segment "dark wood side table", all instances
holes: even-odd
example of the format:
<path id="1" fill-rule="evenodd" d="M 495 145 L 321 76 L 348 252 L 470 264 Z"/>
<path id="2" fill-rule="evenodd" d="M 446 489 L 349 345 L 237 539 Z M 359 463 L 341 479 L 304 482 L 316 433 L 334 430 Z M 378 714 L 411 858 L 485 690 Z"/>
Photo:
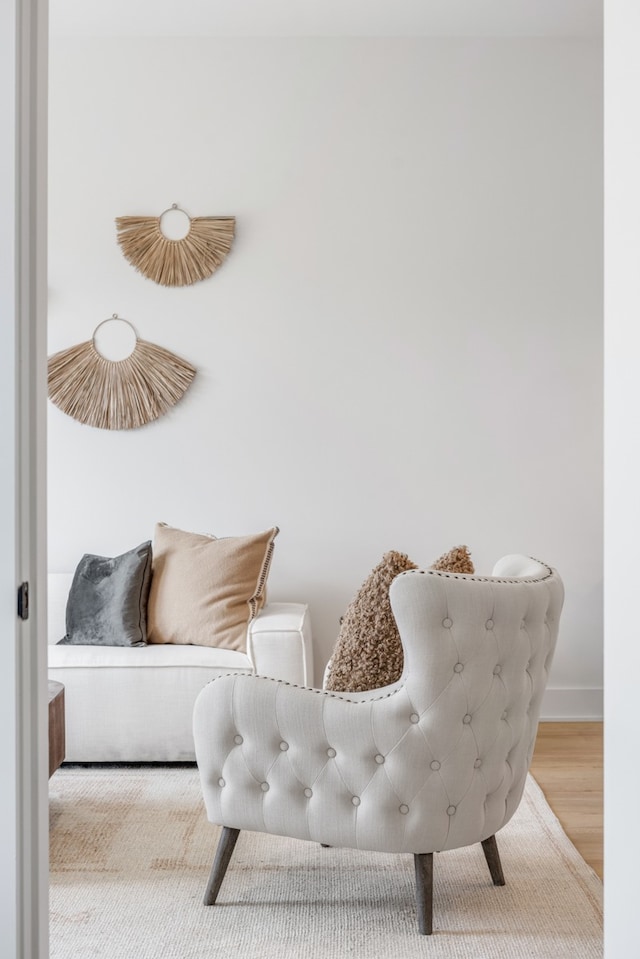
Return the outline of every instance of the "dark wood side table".
<path id="1" fill-rule="evenodd" d="M 65 719 L 64 696 L 64 686 L 60 683 L 53 681 L 48 681 L 48 688 L 49 704 L 48 708 L 49 720 L 49 778 L 55 772 L 64 760 L 65 756 Z"/>

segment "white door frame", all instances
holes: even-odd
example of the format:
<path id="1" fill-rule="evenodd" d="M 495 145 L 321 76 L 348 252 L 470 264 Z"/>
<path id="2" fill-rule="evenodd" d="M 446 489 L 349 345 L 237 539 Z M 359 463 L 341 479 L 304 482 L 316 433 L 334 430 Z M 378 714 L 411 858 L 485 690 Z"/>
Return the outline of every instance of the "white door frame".
<path id="1" fill-rule="evenodd" d="M 48 956 L 48 776 L 46 594 L 46 231 L 48 0 L 2 0 L 0 7 L 0 625 L 2 652 L 0 680 L 0 921 L 3 957 L 10 959 L 44 959 Z M 17 590 L 20 582 L 30 583 L 29 619 L 21 620 L 17 613 Z"/>

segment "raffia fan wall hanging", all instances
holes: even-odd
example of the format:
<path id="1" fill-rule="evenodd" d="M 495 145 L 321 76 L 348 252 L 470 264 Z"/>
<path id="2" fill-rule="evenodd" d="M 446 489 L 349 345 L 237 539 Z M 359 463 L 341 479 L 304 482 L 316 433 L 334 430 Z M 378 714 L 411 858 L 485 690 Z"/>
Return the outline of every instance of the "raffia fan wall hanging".
<path id="1" fill-rule="evenodd" d="M 235 231 L 235 217 L 201 217 L 191 218 L 175 203 L 159 216 L 125 216 L 116 218 L 117 238 L 125 258 L 144 276 L 164 286 L 185 286 L 207 278 L 215 272 L 225 259 L 231 247 Z M 162 217 L 172 211 L 179 211 L 189 218 L 189 228 L 187 234 L 179 239 L 171 239 L 162 232 Z"/>
<path id="2" fill-rule="evenodd" d="M 52 355 L 48 361 L 48 394 L 52 402 L 65 413 L 84 424 L 102 429 L 123 430 L 141 427 L 168 412 L 182 397 L 190 385 L 196 373 L 195 368 L 168 350 L 139 338 L 135 329 L 129 321 L 114 314 L 96 327 L 90 340 Z M 133 351 L 122 360 L 109 360 L 98 351 L 95 339 L 98 328 L 114 320 L 126 323 L 133 329 L 136 340 Z"/>

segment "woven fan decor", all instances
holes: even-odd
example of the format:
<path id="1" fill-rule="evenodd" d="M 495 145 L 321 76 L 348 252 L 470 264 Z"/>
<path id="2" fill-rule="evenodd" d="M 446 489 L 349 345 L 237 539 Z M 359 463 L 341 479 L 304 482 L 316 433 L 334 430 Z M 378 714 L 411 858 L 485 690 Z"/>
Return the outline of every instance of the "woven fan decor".
<path id="1" fill-rule="evenodd" d="M 48 395 L 52 402 L 65 413 L 84 424 L 102 429 L 121 430 L 138 428 L 156 419 L 170 410 L 183 396 L 196 374 L 196 369 L 184 360 L 162 347 L 138 338 L 135 328 L 136 341 L 133 351 L 123 359 L 114 361 L 106 358 L 96 349 L 95 336 L 98 328 L 111 320 L 121 320 L 133 326 L 115 313 L 109 320 L 101 321 L 94 331 L 92 339 L 52 355 L 48 361 Z"/>
<path id="2" fill-rule="evenodd" d="M 190 285 L 211 276 L 223 262 L 230 250 L 235 231 L 235 217 L 203 217 L 189 218 L 189 232 L 182 239 L 171 239 L 162 232 L 161 221 L 164 215 L 173 210 L 178 210 L 188 216 L 177 204 L 173 204 L 159 216 L 125 216 L 116 218 L 117 238 L 125 258 L 144 276 L 163 286 L 179 286 Z"/>

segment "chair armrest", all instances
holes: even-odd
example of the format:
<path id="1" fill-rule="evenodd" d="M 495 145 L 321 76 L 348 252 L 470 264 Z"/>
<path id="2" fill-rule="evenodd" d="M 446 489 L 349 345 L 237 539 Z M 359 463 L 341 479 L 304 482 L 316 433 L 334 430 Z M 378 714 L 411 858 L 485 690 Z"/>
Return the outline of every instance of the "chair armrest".
<path id="1" fill-rule="evenodd" d="M 410 766 L 406 789 L 398 791 L 396 756 L 389 758 L 390 771 L 379 764 L 379 752 L 390 753 L 407 734 L 411 705 L 400 687 L 360 695 L 356 701 L 341 694 L 294 686 L 284 682 L 248 674 L 227 674 L 211 681 L 197 696 L 193 713 L 194 746 L 209 821 L 235 828 L 270 832 L 340 846 L 388 851 L 402 847 L 408 824 L 397 808 L 424 783 L 424 761 Z M 397 813 L 391 822 L 381 822 L 378 809 L 390 807 Z M 449 823 L 443 810 L 438 838 L 444 840 Z M 360 797 L 367 796 L 360 809 Z M 417 743 L 425 745 L 421 734 Z"/>
<path id="2" fill-rule="evenodd" d="M 313 662 L 312 639 L 308 605 L 295 603 L 268 603 L 249 624 L 247 643 L 247 652 L 258 675 L 276 678 L 301 686 L 313 686 Z"/>

